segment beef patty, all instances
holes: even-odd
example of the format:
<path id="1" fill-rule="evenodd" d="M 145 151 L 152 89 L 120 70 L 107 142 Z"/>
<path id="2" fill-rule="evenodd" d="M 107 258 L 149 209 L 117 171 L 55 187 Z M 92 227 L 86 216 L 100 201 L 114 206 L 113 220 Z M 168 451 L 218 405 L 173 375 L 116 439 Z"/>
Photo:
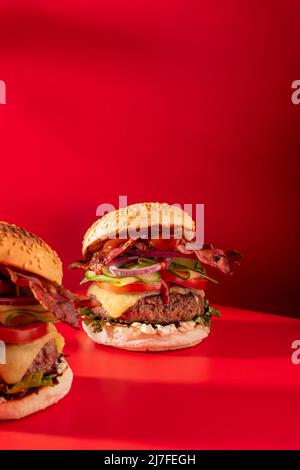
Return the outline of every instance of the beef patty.
<path id="1" fill-rule="evenodd" d="M 46 373 L 51 371 L 54 363 L 58 360 L 59 354 L 57 350 L 55 340 L 51 339 L 37 355 L 30 367 L 27 371 L 27 373 L 34 373 L 42 370 Z"/>
<path id="2" fill-rule="evenodd" d="M 203 314 L 204 310 L 204 298 L 191 292 L 186 293 L 188 294 L 170 293 L 170 300 L 168 304 L 164 304 L 160 295 L 158 294 L 144 297 L 140 299 L 131 307 L 124 312 L 117 320 L 120 322 L 128 323 L 139 322 L 153 324 L 159 324 L 164 325 L 181 321 L 185 321 L 192 320 L 195 316 Z M 93 309 L 95 316 L 108 320 L 112 319 L 103 307 L 98 307 Z"/>

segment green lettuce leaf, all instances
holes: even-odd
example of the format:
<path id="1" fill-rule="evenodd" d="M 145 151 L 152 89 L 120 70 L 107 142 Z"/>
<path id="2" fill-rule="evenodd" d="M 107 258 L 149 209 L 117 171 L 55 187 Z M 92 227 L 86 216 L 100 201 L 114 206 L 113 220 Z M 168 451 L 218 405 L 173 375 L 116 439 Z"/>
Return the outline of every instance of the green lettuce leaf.
<path id="1" fill-rule="evenodd" d="M 221 317 L 221 313 L 213 307 L 209 305 L 209 303 L 208 299 L 205 299 L 204 309 L 204 313 L 201 315 L 197 316 L 192 320 L 196 322 L 194 323 L 200 324 L 204 326 L 206 326 L 210 323 L 212 316 Z"/>
<path id="2" fill-rule="evenodd" d="M 3 391 L 7 394 L 14 394 L 28 390 L 32 388 L 37 388 L 45 386 L 54 386 L 55 384 L 54 379 L 57 375 L 52 375 L 46 374 L 42 371 L 38 371 L 38 372 L 26 374 L 21 381 L 13 385 L 6 385 Z"/>
<path id="3" fill-rule="evenodd" d="M 94 333 L 101 332 L 105 323 L 108 321 L 95 316 L 93 310 L 92 310 L 87 307 L 84 307 L 79 309 L 82 316 L 84 322 L 86 326 L 90 325 L 91 326 Z"/>

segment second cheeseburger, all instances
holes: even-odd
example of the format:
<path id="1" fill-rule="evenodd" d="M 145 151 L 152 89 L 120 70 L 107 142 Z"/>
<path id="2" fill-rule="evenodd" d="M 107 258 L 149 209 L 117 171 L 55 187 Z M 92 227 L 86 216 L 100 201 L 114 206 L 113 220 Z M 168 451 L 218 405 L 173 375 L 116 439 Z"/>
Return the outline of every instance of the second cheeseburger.
<path id="1" fill-rule="evenodd" d="M 78 306 L 89 305 L 88 299 L 74 295 L 62 286 L 62 264 L 58 254 L 41 239 L 24 229 L 5 222 L 0 222 L 0 344 L 1 348 L 0 367 L 0 420 L 18 419 L 43 409 L 57 402 L 70 391 L 73 375 L 63 353 L 64 339 L 58 332 L 54 324 L 60 320 L 76 328 L 79 320 Z"/>
<path id="2" fill-rule="evenodd" d="M 230 273 L 229 258 L 237 261 L 238 256 L 236 252 L 226 253 L 209 245 L 199 249 L 193 241 L 195 237 L 195 225 L 191 217 L 176 206 L 157 203 L 145 203 L 134 205 L 109 213 L 94 223 L 85 235 L 83 243 L 83 260 L 73 263 L 72 267 L 80 267 L 86 270 L 85 277 L 82 283 L 92 282 L 87 291 L 99 301 L 100 307 L 82 309 L 83 327 L 90 338 L 98 343 L 134 351 L 159 351 L 179 349 L 196 345 L 209 335 L 211 315 L 219 313 L 209 306 L 204 293 L 208 282 L 217 282 L 205 272 L 204 266 L 208 265 L 225 273 Z"/>

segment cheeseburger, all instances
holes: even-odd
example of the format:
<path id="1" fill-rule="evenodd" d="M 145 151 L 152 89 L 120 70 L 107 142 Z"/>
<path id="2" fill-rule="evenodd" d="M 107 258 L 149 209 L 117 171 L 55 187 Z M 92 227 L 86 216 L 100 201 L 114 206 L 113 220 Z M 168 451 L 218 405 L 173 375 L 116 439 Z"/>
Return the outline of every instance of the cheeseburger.
<path id="1" fill-rule="evenodd" d="M 54 404 L 66 395 L 70 390 L 73 374 L 63 355 L 64 339 L 58 332 L 54 324 L 60 320 L 74 327 L 78 327 L 78 314 L 76 310 L 77 306 L 90 305 L 86 298 L 76 296 L 62 287 L 62 264 L 57 253 L 39 238 L 23 229 L 5 222 L 0 222 L 0 343 L 1 350 L 0 363 L 0 419 L 18 419 Z"/>
<path id="2" fill-rule="evenodd" d="M 81 283 L 89 283 L 88 292 L 100 304 L 92 308 L 82 308 L 83 328 L 91 339 L 98 343 L 124 349 L 138 351 L 157 351 L 172 350 L 194 346 L 207 337 L 210 331 L 211 317 L 219 314 L 209 304 L 205 296 L 205 290 L 208 284 L 218 282 L 207 273 L 204 266 L 209 266 L 225 273 L 230 273 L 229 258 L 238 261 L 239 256 L 237 252 L 226 253 L 211 246 L 198 247 L 194 242 L 195 236 L 195 224 L 190 216 L 177 207 L 158 203 L 134 204 L 126 208 L 111 212 L 95 222 L 85 235 L 83 242 L 83 260 L 73 263 L 72 268 L 80 267 L 85 269 L 85 277 Z"/>

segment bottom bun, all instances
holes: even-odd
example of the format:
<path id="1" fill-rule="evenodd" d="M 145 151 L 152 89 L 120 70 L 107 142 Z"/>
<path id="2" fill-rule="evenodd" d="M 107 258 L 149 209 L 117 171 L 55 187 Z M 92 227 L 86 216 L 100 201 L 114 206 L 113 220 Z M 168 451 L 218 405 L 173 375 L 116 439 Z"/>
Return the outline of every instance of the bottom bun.
<path id="1" fill-rule="evenodd" d="M 83 323 L 83 327 L 89 337 L 96 343 L 133 351 L 142 351 L 140 352 L 150 351 L 155 352 L 173 350 L 191 347 L 196 345 L 206 338 L 210 332 L 210 327 L 197 324 L 194 322 L 183 322 L 182 326 L 176 328 L 174 324 L 165 326 L 158 325 L 155 329 L 150 325 L 138 323 L 134 323 L 129 326 L 118 324 L 106 323 L 101 332 L 94 332 L 91 326 Z"/>
<path id="2" fill-rule="evenodd" d="M 73 373 L 69 366 L 63 371 L 63 375 L 58 378 L 59 383 L 52 387 L 49 386 L 41 388 L 37 394 L 33 393 L 21 399 L 5 401 L 0 401 L 0 420 L 6 420 L 19 419 L 36 412 L 44 409 L 51 405 L 56 403 L 66 395 L 70 390 L 73 378 Z"/>

